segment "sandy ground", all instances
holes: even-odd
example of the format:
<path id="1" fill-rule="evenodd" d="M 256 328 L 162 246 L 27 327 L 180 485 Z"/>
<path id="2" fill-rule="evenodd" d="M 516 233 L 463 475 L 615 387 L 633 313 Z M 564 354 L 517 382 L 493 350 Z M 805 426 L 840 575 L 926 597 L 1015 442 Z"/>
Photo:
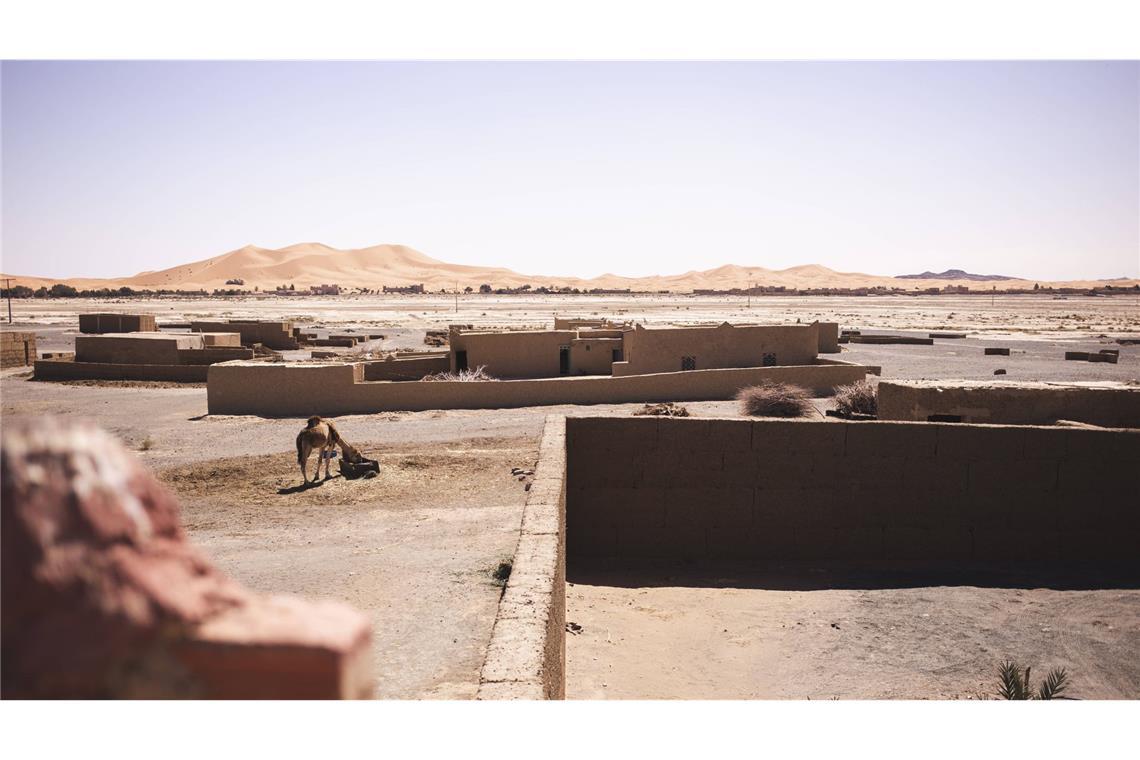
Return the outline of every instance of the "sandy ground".
<path id="1" fill-rule="evenodd" d="M 1140 335 L 1140 295 L 1105 297 L 1070 296 L 1060 301 L 1048 296 L 997 296 L 992 300 L 984 296 L 764 297 L 657 295 L 633 296 L 501 296 L 476 294 L 452 297 L 441 295 L 406 296 L 276 297 L 113 299 L 18 299 L 13 302 L 17 330 L 23 325 L 75 327 L 77 313 L 97 311 L 154 313 L 159 323 L 232 318 L 289 319 L 306 326 L 345 326 L 364 328 L 438 329 L 452 323 L 482 326 L 552 327 L 554 314 L 642 321 L 649 325 L 715 323 L 724 321 L 774 324 L 837 320 L 844 328 L 866 329 L 962 331 L 996 337 L 1044 338 L 1107 335 Z"/>
<path id="2" fill-rule="evenodd" d="M 567 619 L 582 628 L 567 638 L 567 699 L 996 699 L 997 667 L 1006 658 L 1032 667 L 1036 682 L 1052 667 L 1065 667 L 1072 680 L 1066 697 L 1085 699 L 1140 699 L 1140 589 L 1038 588 L 1042 581 L 1001 578 L 984 585 L 943 585 L 937 579 L 885 588 L 881 579 L 805 568 L 763 573 L 744 567 L 724 567 L 714 574 L 695 575 L 684 567 L 661 570 L 609 568 L 570 574 L 567 596 Z"/>
<path id="3" fill-rule="evenodd" d="M 292 445 L 301 420 L 208 416 L 204 387 L 153 383 L 86 384 L 34 382 L 18 369 L 0 372 L 0 415 L 53 414 L 93 420 L 119 437 L 181 497 L 188 533 L 225 570 L 255 589 L 343 599 L 373 616 L 377 696 L 398 698 L 471 697 L 475 690 L 500 591 L 489 570 L 514 550 L 525 492 L 509 468 L 532 465 L 546 414 L 629 414 L 641 405 L 564 406 L 502 410 L 458 410 L 338 417 L 345 438 L 378 456 L 384 469 L 377 479 L 349 482 L 338 478 L 302 491 Z M 571 697 L 969 697 L 992 694 L 993 670 L 1002 657 L 1019 657 L 1036 669 L 1065 664 L 1074 672 L 1074 696 L 1137 696 L 1138 600 L 1135 590 L 1053 590 L 1013 586 L 773 587 L 762 582 L 631 585 L 627 574 L 576 580 L 568 592 L 569 618 L 585 628 L 568 639 Z M 995 367 L 1007 368 L 1006 380 L 1125 380 L 1140 377 L 1140 347 L 1122 347 L 1119 365 L 1063 362 L 1061 352 L 1110 346 L 1112 337 L 1140 334 L 1140 309 L 1133 298 L 997 298 L 993 308 L 985 298 L 786 298 L 752 299 L 668 297 L 471 297 L 459 299 L 402 297 L 14 302 L 18 329 L 36 329 L 42 350 L 67 350 L 74 340 L 77 313 L 88 311 L 151 311 L 172 322 L 199 317 L 289 318 L 320 328 L 376 329 L 387 337 L 371 346 L 379 351 L 423 347 L 423 332 L 452 322 L 519 327 L 549 325 L 555 311 L 666 323 L 840 321 L 846 328 L 968 331 L 971 337 L 923 346 L 851 345 L 837 357 L 883 366 L 883 377 L 990 378 Z M 735 402 L 685 403 L 695 416 L 735 415 Z M 983 357 L 984 345 L 1010 345 L 1011 357 Z"/>

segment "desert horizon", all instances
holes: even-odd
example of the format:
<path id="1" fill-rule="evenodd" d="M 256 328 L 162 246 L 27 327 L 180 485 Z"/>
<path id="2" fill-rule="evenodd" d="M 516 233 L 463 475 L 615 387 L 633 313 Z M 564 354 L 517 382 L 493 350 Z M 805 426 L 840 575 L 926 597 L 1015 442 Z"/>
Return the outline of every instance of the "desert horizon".
<path id="1" fill-rule="evenodd" d="M 896 288 L 918 290 L 966 285 L 973 290 L 1001 289 L 1030 289 L 1034 286 L 1060 288 L 1132 287 L 1140 284 L 1140 279 L 1127 277 L 1068 280 L 1047 280 L 947 270 L 957 276 L 924 277 L 920 274 L 878 275 L 855 272 L 840 272 L 818 264 L 803 264 L 782 269 L 732 264 L 680 273 L 637 277 L 609 274 L 590 277 L 525 274 L 508 268 L 448 263 L 401 244 L 382 244 L 361 248 L 340 249 L 318 242 L 304 242 L 275 249 L 248 245 L 219 255 L 160 270 L 112 278 L 80 277 L 59 278 L 3 273 L 0 277 L 17 286 L 36 288 L 61 284 L 80 289 L 114 288 L 191 290 L 235 287 L 268 290 L 284 285 L 307 287 L 331 283 L 347 289 L 421 284 L 429 290 L 476 289 L 485 283 L 493 288 L 541 287 L 674 292 L 741 289 L 759 286 L 802 290 L 828 288 Z"/>

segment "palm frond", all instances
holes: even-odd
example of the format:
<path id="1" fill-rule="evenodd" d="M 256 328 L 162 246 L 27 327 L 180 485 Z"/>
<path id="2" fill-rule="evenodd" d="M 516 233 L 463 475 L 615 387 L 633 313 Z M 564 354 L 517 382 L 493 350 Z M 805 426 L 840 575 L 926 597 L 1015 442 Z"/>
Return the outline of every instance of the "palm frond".
<path id="1" fill-rule="evenodd" d="M 1027 698 L 1025 685 L 1020 668 L 1017 664 L 1011 661 L 1004 661 L 1000 664 L 999 671 L 1000 683 L 999 694 L 1004 700 L 1023 700 Z"/>
<path id="2" fill-rule="evenodd" d="M 1037 694 L 1037 699 L 1042 700 L 1048 700 L 1053 699 L 1059 696 L 1064 692 L 1068 685 L 1068 675 L 1064 668 L 1055 668 L 1049 672 L 1046 678 L 1042 683 Z"/>

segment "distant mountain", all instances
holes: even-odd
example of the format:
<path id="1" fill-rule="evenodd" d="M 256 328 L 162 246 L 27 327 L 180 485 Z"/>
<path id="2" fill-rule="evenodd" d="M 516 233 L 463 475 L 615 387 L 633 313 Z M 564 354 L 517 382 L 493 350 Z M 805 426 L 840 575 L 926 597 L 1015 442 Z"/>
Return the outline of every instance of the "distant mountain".
<path id="1" fill-rule="evenodd" d="M 960 269 L 949 269 L 941 273 L 936 273 L 929 271 L 919 274 L 899 275 L 897 279 L 945 280 L 993 281 L 999 281 L 1020 280 L 1021 278 L 999 275 L 984 275 L 969 273 Z"/>
<path id="2" fill-rule="evenodd" d="M 279 285 L 293 285 L 299 290 L 321 284 L 337 284 L 344 288 L 421 284 L 430 291 L 468 287 L 476 291 L 485 283 L 493 288 L 552 287 L 623 289 L 685 293 L 700 290 L 744 289 L 756 285 L 800 289 L 881 287 L 923 290 L 957 284 L 965 280 L 1006 282 L 1002 287 L 1032 288 L 1035 282 L 990 275 L 973 275 L 960 270 L 895 277 L 836 271 L 813 263 L 780 270 L 728 264 L 701 271 L 636 277 L 607 274 L 592 278 L 526 274 L 499 267 L 459 265 L 435 259 L 407 246 L 387 244 L 355 249 L 339 249 L 311 241 L 273 250 L 250 245 L 221 255 L 157 271 L 146 271 L 129 277 L 100 279 L 90 278 L 61 279 L 13 275 L 13 284 L 39 288 L 60 282 L 81 289 L 129 287 L 138 290 L 205 290 L 229 288 L 228 281 L 242 280 L 246 289 L 272 290 Z M 1050 283 L 1040 281 L 1041 286 L 1095 287 L 1104 281 L 1077 281 Z"/>

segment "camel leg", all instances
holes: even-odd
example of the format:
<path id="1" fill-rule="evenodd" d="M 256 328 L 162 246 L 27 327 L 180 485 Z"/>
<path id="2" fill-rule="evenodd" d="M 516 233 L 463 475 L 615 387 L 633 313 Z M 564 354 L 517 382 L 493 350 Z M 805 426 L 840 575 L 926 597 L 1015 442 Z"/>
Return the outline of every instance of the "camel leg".
<path id="1" fill-rule="evenodd" d="M 332 446 L 328 446 L 324 449 L 325 463 L 325 480 L 329 479 L 331 476 L 330 472 L 331 462 L 331 458 L 329 455 L 332 450 Z"/>
<path id="2" fill-rule="evenodd" d="M 306 444 L 305 444 L 302 451 L 300 466 L 303 478 L 303 483 L 307 484 L 309 482 L 307 476 L 307 462 L 310 452 L 310 447 Z M 319 470 L 319 463 L 318 465 L 318 472 Z"/>

